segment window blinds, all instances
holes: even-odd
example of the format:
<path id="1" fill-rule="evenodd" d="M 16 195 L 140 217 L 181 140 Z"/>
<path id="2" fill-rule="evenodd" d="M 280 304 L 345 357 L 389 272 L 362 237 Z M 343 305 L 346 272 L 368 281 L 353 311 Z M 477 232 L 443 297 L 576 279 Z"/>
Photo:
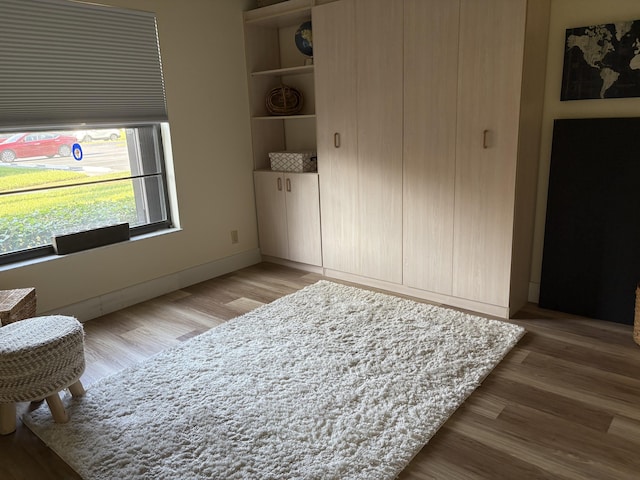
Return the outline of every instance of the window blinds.
<path id="1" fill-rule="evenodd" d="M 0 30 L 0 131 L 26 126 L 35 127 L 82 124 L 128 124 L 167 121 L 167 114 L 155 14 L 65 0 L 0 0 L 2 23 Z"/>

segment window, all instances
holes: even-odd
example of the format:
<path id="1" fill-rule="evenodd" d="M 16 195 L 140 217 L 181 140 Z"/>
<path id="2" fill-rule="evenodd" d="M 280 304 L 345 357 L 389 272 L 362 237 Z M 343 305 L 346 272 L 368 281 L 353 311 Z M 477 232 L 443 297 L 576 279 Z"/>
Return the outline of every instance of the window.
<path id="1" fill-rule="evenodd" d="M 52 236 L 128 222 L 133 235 L 172 226 L 168 205 L 162 133 L 168 123 L 156 20 L 154 14 L 68 0 L 0 0 L 0 7 L 6 27 L 0 30 L 0 186 L 0 264 L 52 253 Z"/>
<path id="2" fill-rule="evenodd" d="M 162 152 L 158 125 L 131 128 L 111 129 L 95 129 L 96 138 L 107 135 L 105 140 L 87 140 L 84 131 L 21 133 L 13 135 L 0 144 L 0 253 L 5 262 L 28 256 L 43 255 L 53 253 L 52 236 L 59 235 L 121 223 L 129 223 L 133 235 L 169 226 L 166 181 L 162 166 Z"/>

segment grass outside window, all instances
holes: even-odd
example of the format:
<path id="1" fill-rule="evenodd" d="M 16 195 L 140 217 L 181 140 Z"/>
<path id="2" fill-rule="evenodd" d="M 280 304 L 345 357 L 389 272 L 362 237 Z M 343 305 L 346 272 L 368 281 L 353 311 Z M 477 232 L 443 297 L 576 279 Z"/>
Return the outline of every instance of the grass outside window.
<path id="1" fill-rule="evenodd" d="M 97 176 L 79 172 L 38 168 L 20 168 L 0 166 L 0 192 L 13 192 L 7 195 L 0 195 L 0 253 L 8 253 L 52 244 L 52 236 L 67 233 L 101 227 L 110 224 L 127 222 L 134 226 L 137 221 L 136 205 L 132 178 L 123 178 L 123 173 L 111 173 Z M 97 180 L 110 180 L 106 183 L 86 184 Z M 42 190 L 24 192 L 38 188 Z"/>

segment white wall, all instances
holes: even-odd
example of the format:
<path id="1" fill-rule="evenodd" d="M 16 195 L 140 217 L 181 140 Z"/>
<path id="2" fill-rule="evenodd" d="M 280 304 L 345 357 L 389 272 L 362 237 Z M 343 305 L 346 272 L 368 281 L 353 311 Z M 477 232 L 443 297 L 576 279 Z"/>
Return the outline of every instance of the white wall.
<path id="1" fill-rule="evenodd" d="M 571 28 L 630 20 L 640 20 L 640 0 L 552 0 L 547 69 L 539 175 L 537 204 L 531 279 L 533 287 L 533 291 L 537 293 L 541 275 L 548 181 L 553 128 L 553 119 L 560 118 L 621 117 L 640 116 L 640 98 L 570 101 L 560 102 L 560 95 L 564 54 L 565 32 L 567 28 Z"/>
<path id="2" fill-rule="evenodd" d="M 165 235 L 118 244 L 7 269 L 0 269 L 0 289 L 34 286 L 37 291 L 39 312 L 47 312 L 110 294 L 116 300 L 118 291 L 179 273 L 200 266 L 218 262 L 231 265 L 227 258 L 256 258 L 257 237 L 252 180 L 251 147 L 242 19 L 242 13 L 256 2 L 248 0 L 98 0 L 106 4 L 156 12 L 166 87 L 166 94 L 173 145 L 174 166 L 181 231 Z M 230 230 L 239 230 L 239 244 L 231 245 Z"/>

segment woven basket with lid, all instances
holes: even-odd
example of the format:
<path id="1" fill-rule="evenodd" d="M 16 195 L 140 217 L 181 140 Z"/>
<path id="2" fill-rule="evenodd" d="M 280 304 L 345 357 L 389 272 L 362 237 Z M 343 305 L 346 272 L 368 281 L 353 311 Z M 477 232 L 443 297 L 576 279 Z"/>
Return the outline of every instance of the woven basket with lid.
<path id="1" fill-rule="evenodd" d="M 4 290 L 0 290 L 0 325 L 4 325 L 35 316 L 36 312 L 36 295 L 35 288 L 21 288 L 23 289 Z"/>

